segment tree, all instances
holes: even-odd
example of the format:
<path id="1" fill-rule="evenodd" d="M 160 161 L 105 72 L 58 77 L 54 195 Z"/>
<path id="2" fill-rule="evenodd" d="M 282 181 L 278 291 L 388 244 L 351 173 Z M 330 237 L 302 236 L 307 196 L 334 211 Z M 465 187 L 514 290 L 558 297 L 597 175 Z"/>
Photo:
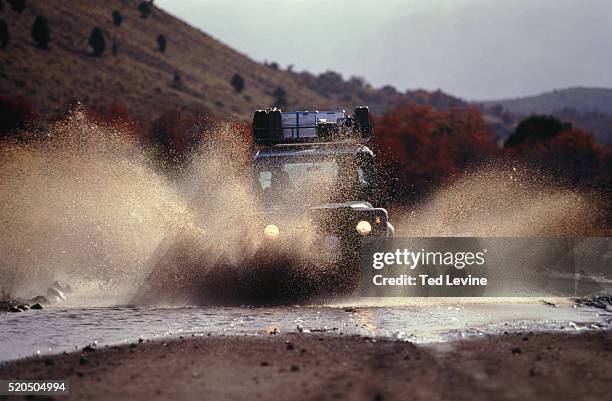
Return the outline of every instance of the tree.
<path id="1" fill-rule="evenodd" d="M 120 27 L 122 23 L 123 19 L 123 17 L 121 13 L 117 10 L 114 10 L 112 14 L 113 22 L 114 25 L 118 27 Z"/>
<path id="2" fill-rule="evenodd" d="M 26 2 L 25 0 L 8 0 L 8 2 L 11 6 L 11 9 L 16 12 L 19 13 L 23 12 L 25 10 Z"/>
<path id="3" fill-rule="evenodd" d="M 394 109 L 375 120 L 376 134 L 373 139 L 373 145 L 377 152 L 381 167 L 398 177 L 405 196 L 411 197 L 425 194 L 432 190 L 436 185 L 495 154 L 496 150 L 493 136 L 477 109 L 473 108 L 462 109 L 457 108 L 444 112 L 434 110 L 429 106 L 421 106 L 414 103 L 408 103 Z"/>
<path id="4" fill-rule="evenodd" d="M 4 20 L 0 20 L 0 49 L 5 49 L 9 41 L 9 33 L 7 24 Z"/>
<path id="5" fill-rule="evenodd" d="M 158 49 L 160 52 L 165 52 L 166 46 L 167 43 L 166 38 L 163 34 L 159 34 L 157 37 Z"/>
<path id="6" fill-rule="evenodd" d="M 38 49 L 47 49 L 50 41 L 50 32 L 46 18 L 41 16 L 37 16 L 33 25 L 31 33 L 33 38 L 37 45 Z"/>
<path id="7" fill-rule="evenodd" d="M 151 2 L 147 1 L 142 1 L 138 6 L 138 10 L 141 14 L 141 18 L 146 19 L 150 15 L 151 11 Z"/>
<path id="8" fill-rule="evenodd" d="M 245 83 L 243 78 L 237 73 L 235 73 L 232 78 L 231 80 L 231 84 L 234 88 L 237 93 L 241 93 L 245 87 Z"/>
<path id="9" fill-rule="evenodd" d="M 175 72 L 174 75 L 172 83 L 172 86 L 177 89 L 182 89 L 183 87 L 182 79 L 180 74 L 177 72 Z"/>
<path id="10" fill-rule="evenodd" d="M 275 99 L 274 100 L 274 107 L 282 108 L 287 106 L 286 93 L 284 89 L 280 87 L 279 87 L 274 91 L 273 95 Z"/>
<path id="11" fill-rule="evenodd" d="M 544 142 L 549 140 L 561 132 L 572 129 L 571 123 L 566 123 L 561 121 L 553 116 L 541 115 L 531 115 L 520 122 L 517 126 L 514 133 L 508 137 L 504 146 L 510 148 L 525 144 L 532 144 L 540 142 Z"/>
<path id="12" fill-rule="evenodd" d="M 9 135 L 12 131 L 24 128 L 31 122 L 36 120 L 38 117 L 35 106 L 26 98 L 20 96 L 12 98 L 0 95 L 0 139 Z"/>
<path id="13" fill-rule="evenodd" d="M 98 27 L 93 27 L 88 43 L 92 47 L 95 57 L 101 57 L 105 50 L 105 41 L 104 36 L 102 30 Z"/>

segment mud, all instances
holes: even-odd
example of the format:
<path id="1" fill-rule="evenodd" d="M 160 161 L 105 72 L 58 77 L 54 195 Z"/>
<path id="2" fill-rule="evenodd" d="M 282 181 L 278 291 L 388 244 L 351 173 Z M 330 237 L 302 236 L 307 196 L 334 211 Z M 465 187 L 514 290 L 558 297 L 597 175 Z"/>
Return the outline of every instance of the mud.
<path id="1" fill-rule="evenodd" d="M 171 399 L 192 400 L 207 399 L 224 400 L 247 399 L 276 400 L 404 400 L 408 399 L 429 400 L 608 400 L 612 386 L 612 336 L 609 332 L 578 334 L 525 333 L 465 340 L 441 347 L 421 346 L 406 342 L 348 336 L 332 336 L 321 334 L 266 335 L 261 337 L 226 337 L 182 338 L 175 341 L 135 342 L 119 347 L 91 347 L 66 355 L 34 358 L 9 363 L 0 367 L 0 379 L 14 378 L 27 379 L 67 378 L 70 383 L 70 395 L 65 399 L 86 400 L 162 400 Z"/>

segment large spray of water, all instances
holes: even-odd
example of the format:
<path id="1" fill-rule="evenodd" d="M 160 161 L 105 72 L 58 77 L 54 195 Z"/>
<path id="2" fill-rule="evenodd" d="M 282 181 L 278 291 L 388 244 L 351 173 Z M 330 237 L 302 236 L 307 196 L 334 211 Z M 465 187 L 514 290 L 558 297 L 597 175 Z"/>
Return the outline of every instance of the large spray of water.
<path id="1" fill-rule="evenodd" d="M 419 237 L 423 236 L 446 237 L 454 236 L 475 237 L 531 237 L 546 236 L 551 237 L 601 235 L 606 223 L 603 201 L 596 195 L 577 192 L 564 187 L 549 178 L 536 175 L 527 168 L 490 166 L 466 174 L 456 181 L 442 187 L 413 210 L 399 212 L 397 228 L 400 235 Z"/>
<path id="2" fill-rule="evenodd" d="M 251 292 L 281 297 L 288 294 L 298 299 L 328 291 L 334 284 L 326 267 L 318 263 L 317 255 L 310 251 L 311 238 L 306 235 L 292 247 L 255 265 L 249 262 L 261 249 L 261 215 L 265 213 L 255 195 L 249 165 L 242 162 L 252 151 L 229 126 L 222 125 L 204 134 L 209 140 L 194 153 L 190 163 L 179 177 L 170 179 L 160 173 L 153 153 L 134 144 L 121 129 L 93 123 L 79 110 L 66 119 L 49 127 L 43 139 L 27 143 L 9 142 L 0 145 L 0 290 L 20 296 L 30 296 L 40 292 L 53 280 L 62 280 L 77 285 L 111 289 L 134 297 L 135 302 L 157 302 L 161 299 L 176 302 L 210 301 L 229 302 Z M 536 235 L 577 234 L 597 224 L 597 205 L 583 195 L 529 179 L 528 174 L 508 173 L 492 169 L 474 173 L 443 189 L 417 210 L 390 215 L 402 234 L 415 236 L 482 235 Z M 303 227 L 310 223 L 299 219 L 294 223 Z"/>
<path id="3" fill-rule="evenodd" d="M 173 184 L 156 172 L 146 152 L 136 146 L 119 130 L 100 126 L 89 121 L 82 112 L 73 112 L 66 120 L 49 127 L 44 139 L 25 144 L 15 143 L 2 143 L 0 159 L 0 196 L 2 200 L 0 236 L 0 270 L 2 291 L 22 294 L 37 291 L 55 279 L 65 279 L 71 282 L 95 283 L 101 286 L 122 284 L 143 275 L 146 261 L 167 234 L 190 222 L 189 208 Z"/>

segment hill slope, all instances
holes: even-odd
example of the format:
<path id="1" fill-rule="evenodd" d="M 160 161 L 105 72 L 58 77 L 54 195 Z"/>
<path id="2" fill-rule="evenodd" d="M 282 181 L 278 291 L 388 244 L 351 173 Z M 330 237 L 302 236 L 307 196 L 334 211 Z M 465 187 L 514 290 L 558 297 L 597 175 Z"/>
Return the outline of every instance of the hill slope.
<path id="1" fill-rule="evenodd" d="M 518 121 L 530 114 L 547 114 L 552 115 L 564 121 L 570 122 L 575 126 L 594 134 L 598 141 L 605 144 L 612 144 L 612 89 L 598 88 L 570 88 L 528 97 L 482 102 L 477 103 L 486 116 L 488 124 L 500 138 L 505 138 L 511 133 Z"/>
<path id="2" fill-rule="evenodd" d="M 423 91 L 401 94 L 389 87 L 379 90 L 357 80 L 344 80 L 339 74 L 329 73 L 316 76 L 309 73 L 292 73 L 258 63 L 156 7 L 147 19 L 142 18 L 138 10 L 139 0 L 111 0 L 105 1 L 73 0 L 69 1 L 47 0 L 38 2 L 28 1 L 26 10 L 18 14 L 6 5 L 0 13 L 0 18 L 7 22 L 11 39 L 6 49 L 0 51 L 0 92 L 11 95 L 26 95 L 46 112 L 65 106 L 75 100 L 101 110 L 118 100 L 127 106 L 132 118 L 149 120 L 167 110 L 177 108 L 194 112 L 202 112 L 223 119 L 248 119 L 254 109 L 269 107 L 275 103 L 275 91 L 280 87 L 286 94 L 286 108 L 321 109 L 338 107 L 347 109 L 367 103 L 375 112 L 381 112 L 391 106 L 410 99 L 424 103 L 434 102 L 440 107 L 464 103 L 440 92 L 429 93 Z M 47 18 L 51 32 L 51 42 L 48 50 L 37 49 L 31 36 L 31 28 L 37 14 Z M 101 58 L 93 57 L 88 41 L 92 28 L 97 26 L 103 30 L 107 49 Z M 243 78 L 246 84 L 242 93 L 237 93 L 229 82 L 236 72 Z M 166 52 L 159 52 L 156 39 L 162 33 L 167 39 Z M 118 27 L 113 24 L 112 13 L 116 9 L 123 15 L 123 23 Z M 176 73 L 181 76 L 180 84 L 173 82 Z M 112 55 L 113 44 L 117 50 L 117 55 Z"/>
<path id="3" fill-rule="evenodd" d="M 581 113 L 590 112 L 598 112 L 608 114 L 612 114 L 612 89 L 600 88 L 590 88 L 576 87 L 544 93 L 539 95 L 512 99 L 497 100 L 484 102 L 478 102 L 487 107 L 493 107 L 500 104 L 504 109 L 518 115 L 526 115 L 534 113 L 547 114 L 551 114 L 562 111 L 565 109 L 573 109 Z"/>

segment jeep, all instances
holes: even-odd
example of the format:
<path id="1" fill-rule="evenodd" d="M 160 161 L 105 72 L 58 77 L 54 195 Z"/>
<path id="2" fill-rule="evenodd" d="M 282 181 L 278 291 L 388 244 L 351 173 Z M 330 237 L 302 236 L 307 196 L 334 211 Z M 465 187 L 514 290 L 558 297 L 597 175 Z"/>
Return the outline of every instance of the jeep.
<path id="1" fill-rule="evenodd" d="M 267 246 L 273 249 L 280 242 L 297 246 L 304 246 L 304 237 L 313 238 L 312 247 L 318 251 L 325 249 L 345 268 L 355 273 L 359 263 L 358 259 L 362 243 L 365 239 L 375 237 L 393 237 L 394 229 L 389 220 L 387 211 L 380 206 L 392 196 L 396 180 L 382 181 L 375 167 L 375 155 L 365 144 L 372 138 L 372 126 L 368 107 L 357 107 L 352 116 L 343 111 L 306 111 L 286 112 L 276 109 L 256 111 L 253 118 L 252 132 L 257 148 L 253 162 L 256 192 L 266 213 L 261 222 L 261 233 Z"/>

